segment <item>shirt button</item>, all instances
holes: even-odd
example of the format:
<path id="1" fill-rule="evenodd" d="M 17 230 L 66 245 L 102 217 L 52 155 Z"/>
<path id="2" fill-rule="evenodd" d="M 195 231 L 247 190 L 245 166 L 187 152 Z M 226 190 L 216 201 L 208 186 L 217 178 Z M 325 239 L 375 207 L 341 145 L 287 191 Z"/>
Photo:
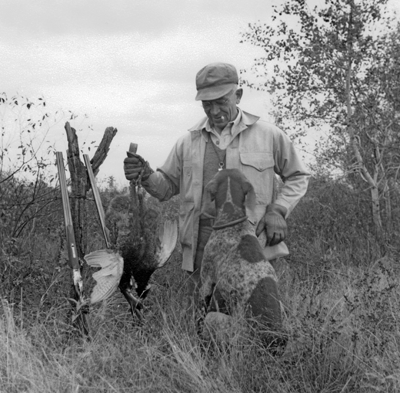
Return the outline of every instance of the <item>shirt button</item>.
<path id="1" fill-rule="evenodd" d="M 218 141 L 217 139 L 216 144 L 219 145 L 220 143 L 219 139 Z"/>

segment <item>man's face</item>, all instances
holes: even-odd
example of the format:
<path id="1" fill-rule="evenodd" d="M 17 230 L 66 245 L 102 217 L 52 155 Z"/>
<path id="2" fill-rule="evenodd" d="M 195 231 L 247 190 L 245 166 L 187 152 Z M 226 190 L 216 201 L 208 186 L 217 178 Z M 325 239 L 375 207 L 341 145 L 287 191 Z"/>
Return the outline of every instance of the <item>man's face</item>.
<path id="1" fill-rule="evenodd" d="M 237 113 L 237 109 L 236 105 L 240 103 L 240 101 L 242 94 L 242 89 L 239 89 L 235 91 L 234 90 L 220 98 L 214 100 L 208 101 L 202 101 L 202 105 L 205 112 L 212 125 L 219 131 L 222 131 L 228 123 L 236 118 Z"/>

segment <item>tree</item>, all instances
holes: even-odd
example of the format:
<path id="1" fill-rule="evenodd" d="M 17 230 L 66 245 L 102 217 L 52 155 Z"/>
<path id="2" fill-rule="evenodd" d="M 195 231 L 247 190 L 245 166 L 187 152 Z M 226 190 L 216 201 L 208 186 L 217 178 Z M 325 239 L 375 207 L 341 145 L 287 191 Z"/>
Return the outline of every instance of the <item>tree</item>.
<path id="1" fill-rule="evenodd" d="M 256 60 L 251 70 L 263 81 L 257 85 L 246 78 L 246 70 L 242 70 L 243 82 L 251 87 L 267 91 L 273 95 L 274 113 L 277 123 L 292 132 L 292 137 L 302 138 L 311 130 L 328 131 L 328 136 L 317 153 L 317 165 L 339 168 L 349 182 L 361 190 L 366 181 L 370 196 L 373 223 L 379 238 L 383 233 L 382 215 L 384 209 L 386 215 L 386 229 L 391 229 L 391 199 L 395 194 L 399 164 L 399 127 L 398 122 L 400 98 L 400 62 L 398 57 L 399 49 L 400 25 L 389 16 L 386 7 L 387 0 L 326 0 L 324 7 L 311 10 L 304 0 L 291 0 L 279 7 L 275 7 L 271 22 L 249 24 L 249 30 L 242 33 L 243 41 L 263 48 L 265 56 Z M 381 199 L 385 200 L 386 210 L 381 207 Z"/>

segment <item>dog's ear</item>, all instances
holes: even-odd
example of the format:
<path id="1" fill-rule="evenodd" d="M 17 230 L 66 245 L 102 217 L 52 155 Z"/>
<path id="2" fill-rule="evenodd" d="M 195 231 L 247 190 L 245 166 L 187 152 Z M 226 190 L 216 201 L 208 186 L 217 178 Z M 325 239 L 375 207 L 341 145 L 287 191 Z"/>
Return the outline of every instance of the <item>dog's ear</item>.
<path id="1" fill-rule="evenodd" d="M 211 198 L 211 201 L 214 201 L 217 191 L 217 182 L 214 177 L 206 186 L 206 190 L 209 194 Z"/>
<path id="2" fill-rule="evenodd" d="M 254 189 L 254 188 L 251 183 L 247 180 L 242 184 L 242 189 L 246 197 L 245 201 L 245 205 L 248 209 L 253 210 L 256 204 L 256 195 Z"/>

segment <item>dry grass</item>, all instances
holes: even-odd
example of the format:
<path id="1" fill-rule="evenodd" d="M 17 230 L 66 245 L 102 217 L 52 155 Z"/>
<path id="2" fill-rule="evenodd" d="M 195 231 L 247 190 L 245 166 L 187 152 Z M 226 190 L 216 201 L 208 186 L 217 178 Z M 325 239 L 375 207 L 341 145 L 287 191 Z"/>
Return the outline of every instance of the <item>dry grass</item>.
<path id="1" fill-rule="evenodd" d="M 394 263 L 386 259 L 367 269 L 342 267 L 327 274 L 320 272 L 303 279 L 282 261 L 278 269 L 285 306 L 285 323 L 291 341 L 284 355 L 275 359 L 259 346 L 257 337 L 238 319 L 237 328 L 230 331 L 231 346 L 225 346 L 215 342 L 203 343 L 197 335 L 192 317 L 182 313 L 183 284 L 185 277 L 179 270 L 179 257 L 173 264 L 157 274 L 153 291 L 147 302 L 145 326 L 136 325 L 127 311 L 127 306 L 119 292 L 106 302 L 93 308 L 90 315 L 91 341 L 82 339 L 69 323 L 67 301 L 55 296 L 46 308 L 44 301 L 34 310 L 24 310 L 23 303 L 14 306 L 3 299 L 0 311 L 0 391 L 5 392 L 261 392 L 395 392 L 400 390 L 400 361 L 399 291 Z"/>
<path id="2" fill-rule="evenodd" d="M 174 255 L 173 261 L 154 275 L 152 291 L 146 301 L 146 323 L 140 327 L 129 314 L 127 304 L 119 292 L 105 303 L 92 307 L 90 314 L 90 340 L 83 339 L 71 324 L 70 306 L 67 300 L 71 280 L 66 258 L 61 249 L 63 231 L 52 230 L 50 235 L 35 233 L 34 249 L 26 249 L 22 240 L 8 247 L 4 239 L 0 247 L 0 393 L 41 392 L 186 392 L 339 393 L 400 392 L 400 300 L 399 274 L 396 257 L 379 259 L 379 245 L 371 240 L 369 233 L 361 233 L 358 228 L 347 229 L 354 219 L 348 214 L 333 217 L 334 222 L 319 219 L 326 210 L 316 212 L 312 199 L 297 208 L 290 224 L 291 233 L 289 246 L 293 253 L 290 257 L 278 261 L 277 269 L 285 313 L 284 323 L 289 337 L 289 344 L 284 355 L 274 358 L 261 346 L 256 333 L 248 328 L 239 314 L 228 332 L 229 345 L 215 337 L 206 342 L 199 338 L 193 316 L 183 312 L 185 274 L 181 271 L 179 249 Z M 162 204 L 162 217 L 176 217 L 176 205 Z M 92 231 L 90 249 L 100 248 L 101 236 Z M 92 283 L 89 276 L 85 278 L 85 287 L 90 289 Z M 339 205 L 334 211 L 342 211 Z"/>

